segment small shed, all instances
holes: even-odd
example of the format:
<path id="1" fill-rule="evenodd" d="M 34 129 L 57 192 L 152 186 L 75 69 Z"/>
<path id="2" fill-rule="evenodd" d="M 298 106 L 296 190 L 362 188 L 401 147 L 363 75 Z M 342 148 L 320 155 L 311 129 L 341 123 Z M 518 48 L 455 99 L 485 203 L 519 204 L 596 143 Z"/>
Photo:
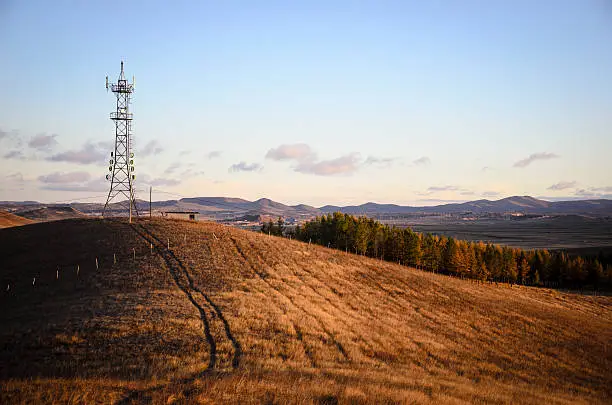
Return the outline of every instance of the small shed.
<path id="1" fill-rule="evenodd" d="M 175 219 L 179 219 L 197 221 L 199 220 L 200 213 L 196 211 L 169 211 L 165 212 L 162 212 L 162 216 L 165 217 Z"/>

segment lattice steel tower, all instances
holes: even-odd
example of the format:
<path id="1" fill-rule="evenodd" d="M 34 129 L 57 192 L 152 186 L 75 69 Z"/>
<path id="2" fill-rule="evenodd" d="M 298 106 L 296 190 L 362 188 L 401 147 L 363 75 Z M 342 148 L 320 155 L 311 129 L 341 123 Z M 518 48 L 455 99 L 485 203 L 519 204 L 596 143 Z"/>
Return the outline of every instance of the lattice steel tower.
<path id="1" fill-rule="evenodd" d="M 125 79 L 124 69 L 122 60 L 121 65 L 121 71 L 117 83 L 110 85 L 111 91 L 115 93 L 117 101 L 116 106 L 116 111 L 110 113 L 110 119 L 115 122 L 116 131 L 114 152 L 111 152 L 109 163 L 109 173 L 106 177 L 110 182 L 110 188 L 105 206 L 104 205 L 103 216 L 109 211 L 117 212 L 109 207 L 109 203 L 119 196 L 117 203 L 122 210 L 129 210 L 130 222 L 134 211 L 137 216 L 138 212 L 135 201 L 133 184 L 135 179 L 134 170 L 134 154 L 132 150 L 131 127 L 133 116 L 129 111 L 130 98 L 134 90 L 134 78 L 131 84 Z M 106 78 L 106 88 L 108 92 L 109 87 L 108 76 Z"/>

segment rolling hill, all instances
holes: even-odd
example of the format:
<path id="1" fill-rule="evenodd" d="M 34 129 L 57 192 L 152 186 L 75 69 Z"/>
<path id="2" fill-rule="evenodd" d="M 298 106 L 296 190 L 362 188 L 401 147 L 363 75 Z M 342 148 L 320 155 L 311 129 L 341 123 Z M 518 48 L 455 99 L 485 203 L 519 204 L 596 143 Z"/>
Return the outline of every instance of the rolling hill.
<path id="1" fill-rule="evenodd" d="M 303 204 L 287 205 L 264 198 L 252 202 L 239 198 L 217 197 L 202 197 L 184 198 L 177 200 L 153 201 L 152 206 L 153 212 L 166 211 L 196 211 L 209 218 L 231 218 L 247 215 L 281 216 L 285 217 L 308 218 L 325 213 L 340 212 L 359 215 L 398 214 L 463 213 L 469 212 L 478 213 L 501 213 L 518 212 L 526 214 L 612 216 L 612 201 L 607 199 L 551 202 L 527 196 L 515 196 L 493 201 L 489 200 L 480 200 L 462 203 L 423 207 L 413 206 L 402 206 L 394 204 L 380 204 L 371 202 L 356 206 L 340 206 L 328 205 L 318 208 Z M 48 205 L 31 201 L 27 202 L 0 202 L 0 209 L 21 207 L 20 212 L 37 208 L 68 206 L 86 214 L 99 215 L 105 205 L 98 203 L 81 203 L 77 202 L 66 205 Z M 149 212 L 149 201 L 137 200 L 138 209 L 142 212 Z M 118 204 L 110 204 L 111 211 L 122 207 Z"/>
<path id="2" fill-rule="evenodd" d="M 0 230 L 0 243 L 5 252 L 0 258 L 0 292 L 0 403 L 177 403 L 516 403 L 607 403 L 612 393 L 612 352 L 612 297 L 586 296 L 544 289 L 477 284 L 298 242 L 209 223 L 141 219 L 133 224 L 117 219 L 75 219 Z"/>
<path id="3" fill-rule="evenodd" d="M 31 220 L 2 210 L 0 210 L 0 228 L 4 228 L 29 224 L 35 222 Z"/>
<path id="4" fill-rule="evenodd" d="M 612 200 L 602 199 L 596 200 L 562 201 L 552 202 L 538 199 L 528 196 L 515 196 L 493 201 L 484 199 L 469 202 L 448 204 L 426 207 L 401 206 L 392 204 L 386 204 L 368 203 L 357 206 L 324 206 L 319 209 L 325 213 L 338 211 L 351 214 L 370 214 L 393 213 L 399 214 L 414 213 L 459 213 L 463 212 L 486 213 L 495 213 L 518 212 L 528 214 L 577 214 L 612 215 Z"/>
<path id="5" fill-rule="evenodd" d="M 85 214 L 71 207 L 61 206 L 55 207 L 51 206 L 47 207 L 36 208 L 31 210 L 19 212 L 18 215 L 24 218 L 36 221 L 55 221 L 65 219 L 85 217 Z"/>

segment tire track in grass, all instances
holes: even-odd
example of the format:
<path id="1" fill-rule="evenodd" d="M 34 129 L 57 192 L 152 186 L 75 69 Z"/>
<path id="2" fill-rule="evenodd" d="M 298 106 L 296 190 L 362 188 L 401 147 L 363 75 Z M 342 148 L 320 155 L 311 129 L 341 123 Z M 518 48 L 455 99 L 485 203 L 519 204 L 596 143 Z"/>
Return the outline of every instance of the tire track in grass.
<path id="1" fill-rule="evenodd" d="M 166 254 L 175 262 L 188 281 L 189 288 L 199 294 L 208 304 L 222 323 L 224 332 L 228 340 L 230 341 L 234 351 L 231 362 L 232 364 L 232 368 L 238 368 L 242 354 L 241 346 L 237 339 L 234 337 L 228 322 L 218 305 L 213 301 L 200 289 L 196 286 L 193 278 L 188 269 L 172 250 L 163 249 L 164 244 L 162 240 L 150 231 L 141 226 L 141 229 L 148 235 L 162 246 L 161 253 Z"/>
<path id="2" fill-rule="evenodd" d="M 295 332 L 296 337 L 302 346 L 304 352 L 312 368 L 319 368 L 314 358 L 311 350 L 303 339 L 303 333 L 299 325 L 289 317 L 288 320 Z M 266 294 L 266 296 L 270 299 L 269 304 L 281 313 L 287 315 L 286 309 L 283 308 L 275 298 Z M 249 270 L 244 275 L 248 274 L 249 276 L 255 274 L 256 278 L 261 281 L 261 275 L 254 271 L 249 264 Z M 232 239 L 231 233 L 220 232 L 220 239 L 224 240 L 227 239 Z M 214 257 L 213 251 L 209 243 L 206 243 L 202 245 L 207 250 L 211 257 Z M 240 257 L 239 255 L 231 254 L 232 259 Z M 239 267 L 244 267 L 240 265 L 241 259 L 237 259 Z M 269 287 L 271 286 L 266 282 L 264 284 Z M 206 241 L 211 242 L 211 238 Z M 215 265 L 213 260 L 213 266 Z"/>
<path id="3" fill-rule="evenodd" d="M 373 283 L 368 283 L 374 291 L 381 290 L 385 292 L 387 298 L 394 301 L 390 308 L 394 309 L 398 308 L 404 311 L 409 303 L 409 301 L 402 297 L 401 301 L 394 298 L 394 292 L 385 287 L 371 275 L 363 272 L 357 272 L 362 278 L 370 280 Z M 370 350 L 370 354 L 378 352 L 362 335 L 351 333 Z M 283 252 L 275 243 L 266 241 L 263 242 L 266 248 L 279 254 Z M 305 267 L 301 267 L 302 270 L 315 280 L 323 285 L 327 285 L 323 281 L 312 272 Z M 389 349 L 389 346 L 371 336 L 372 341 L 378 345 L 383 352 Z M 350 316 L 347 312 L 334 305 L 327 297 L 322 297 L 333 307 L 345 315 Z M 387 364 L 386 362 L 374 356 L 368 354 L 367 357 L 379 363 Z M 264 261 L 261 250 L 254 249 L 260 261 Z M 390 325 L 384 324 L 383 328 L 392 332 L 394 330 Z M 352 331 L 352 329 L 345 320 L 339 319 L 348 329 Z M 293 273 L 302 281 L 306 284 L 305 280 L 293 269 Z M 294 260 L 294 264 L 300 268 L 300 263 Z M 401 280 L 399 280 L 404 286 L 409 287 L 406 283 Z M 411 342 L 416 343 L 413 338 L 407 337 Z M 321 294 L 310 286 L 311 289 L 321 296 Z M 373 316 L 375 316 L 371 311 L 367 311 Z M 404 300 L 406 305 L 400 303 Z M 357 297 L 359 294 L 355 294 Z"/>
<path id="4" fill-rule="evenodd" d="M 305 313 L 301 308 L 297 307 L 294 303 L 289 297 L 282 293 L 275 287 L 270 284 L 260 272 L 256 270 L 254 266 L 248 259 L 244 254 L 241 248 L 237 244 L 236 240 L 230 236 L 230 238 L 234 245 L 236 250 L 240 255 L 254 274 L 269 287 L 273 289 L 277 294 L 286 299 L 295 307 Z M 289 320 L 295 331 L 297 340 L 301 343 L 303 349 L 305 354 L 312 366 L 312 367 L 317 368 L 317 365 L 315 361 L 311 349 L 307 345 L 303 338 L 303 333 L 300 328 L 293 320 L 289 319 Z M 307 315 L 312 316 L 308 312 Z M 280 308 L 277 304 L 276 307 Z"/>
<path id="5" fill-rule="evenodd" d="M 373 275 L 368 272 L 359 271 L 355 273 L 365 280 L 371 281 L 368 285 L 375 291 L 380 290 L 384 292 L 387 300 L 391 300 L 391 305 L 389 305 L 389 310 L 395 312 L 399 311 L 400 313 L 411 307 L 410 301 L 403 297 L 395 298 L 395 292 L 382 285 Z M 371 336 L 372 341 L 379 346 L 382 351 L 390 350 L 387 344 Z M 355 335 L 370 349 L 370 353 L 375 353 L 378 351 L 361 335 Z M 314 279 L 324 285 L 326 284 L 313 272 L 302 266 L 302 270 L 308 274 Z M 395 329 L 391 325 L 384 323 L 382 328 L 392 334 Z M 387 364 L 386 362 L 368 353 L 367 357 L 381 363 Z M 360 301 L 365 303 L 367 309 L 367 302 L 360 297 L 360 291 L 354 292 L 352 293 L 354 297 L 359 297 Z M 410 288 L 409 284 L 398 278 L 397 281 L 407 288 Z M 407 335 L 410 342 L 416 345 L 417 342 Z M 378 267 L 370 265 L 367 268 L 373 270 Z M 348 314 L 335 306 L 328 299 L 328 302 L 342 312 Z M 298 261 L 294 260 L 295 265 L 301 265 Z M 372 316 L 376 316 L 372 311 L 368 311 Z M 353 258 L 353 254 L 349 252 L 349 257 Z M 280 249 L 276 248 L 277 252 Z M 348 323 L 344 322 L 345 326 Z"/>
<path id="6" fill-rule="evenodd" d="M 154 242 L 144 231 L 144 227 L 139 231 L 134 224 L 130 224 L 131 229 L 148 244 L 154 245 L 155 249 L 164 262 L 174 281 L 177 286 L 186 296 L 199 312 L 203 327 L 205 338 L 209 347 L 209 363 L 205 369 L 191 376 L 180 379 L 171 383 L 182 385 L 192 384 L 196 379 L 204 376 L 212 372 L 216 365 L 216 343 L 210 330 L 210 324 L 205 310 L 194 298 L 192 293 L 184 284 L 181 280 L 180 274 L 177 270 L 176 265 L 164 252 L 163 248 L 160 249 Z M 125 397 L 116 402 L 117 405 L 124 405 L 136 402 L 140 403 L 151 400 L 148 396 L 159 390 L 166 388 L 168 384 L 161 384 L 145 389 L 140 390 L 136 389 L 128 391 Z M 189 397 L 191 393 L 189 390 L 184 390 L 185 397 Z"/>
<path id="7" fill-rule="evenodd" d="M 332 300 L 322 294 L 308 282 L 304 277 L 304 275 L 300 275 L 298 271 L 289 266 L 289 268 L 298 279 L 315 294 L 325 300 L 329 305 L 331 307 L 342 314 L 346 318 L 354 318 L 361 317 L 363 321 L 364 317 L 355 311 L 351 313 L 337 305 L 334 304 Z M 345 326 L 356 339 L 364 344 L 372 352 L 376 351 L 373 345 L 369 342 L 361 335 L 354 332 L 354 327 L 347 322 L 343 317 L 336 317 L 337 320 Z M 301 268 L 301 270 L 322 285 L 328 285 L 320 279 L 311 271 L 306 269 L 306 267 L 302 267 L 298 261 L 294 260 L 295 267 Z M 281 250 L 275 243 L 269 243 L 264 241 L 264 245 L 269 249 L 283 255 Z M 261 252 L 257 249 L 253 249 L 260 260 L 265 262 L 261 256 Z M 378 342 L 381 348 L 384 346 Z M 373 360 L 380 362 L 377 358 Z M 327 311 L 326 311 L 328 314 L 333 315 Z"/>
<path id="8" fill-rule="evenodd" d="M 176 269 L 177 265 L 166 253 L 164 249 L 155 244 L 152 238 L 148 237 L 145 228 L 140 225 L 141 231 L 140 231 L 132 224 L 132 229 L 142 238 L 148 243 L 153 244 L 154 248 L 163 259 L 177 286 L 187 297 L 192 304 L 198 309 L 203 324 L 205 337 L 210 348 L 209 355 L 210 356 L 208 365 L 204 372 L 211 370 L 216 366 L 216 358 L 217 354 L 216 349 L 216 343 L 210 329 L 210 322 L 204 309 L 195 299 L 192 292 L 180 279 L 180 269 Z"/>
<path id="9" fill-rule="evenodd" d="M 238 244 L 235 238 L 231 237 L 231 240 L 235 248 L 244 260 L 258 277 L 270 287 L 279 294 L 284 297 L 296 308 L 317 321 L 325 334 L 329 337 L 331 341 L 338 351 L 345 359 L 349 361 L 351 360 L 341 343 L 337 341 L 334 334 L 327 329 L 322 321 L 318 317 L 311 313 L 307 312 L 304 308 L 297 304 L 296 304 L 294 300 L 286 294 L 282 293 L 278 288 L 274 286 L 266 279 L 264 275 L 259 272 L 245 254 Z"/>
<path id="10" fill-rule="evenodd" d="M 301 342 L 301 344 L 305 353 L 306 357 L 308 358 L 310 363 L 313 368 L 317 368 L 317 365 L 314 359 L 312 352 L 303 339 L 303 334 L 301 330 L 296 323 L 291 320 L 290 321 L 290 322 L 296 333 L 296 337 L 299 342 Z"/>
<path id="11" fill-rule="evenodd" d="M 303 334 L 299 325 L 288 316 L 288 321 L 294 329 L 297 339 L 300 343 L 307 358 L 312 368 L 319 368 L 314 358 L 311 350 L 303 339 Z M 286 308 L 285 310 L 273 297 L 266 295 L 270 300 L 270 305 L 280 312 L 287 316 Z M 220 232 L 220 238 L 214 238 L 223 240 L 228 239 L 232 239 L 231 233 L 227 232 Z M 206 243 L 202 246 L 207 249 L 211 257 L 214 257 L 212 249 L 209 243 Z M 248 275 L 255 274 L 257 279 L 261 280 L 261 276 L 256 271 L 255 273 L 249 264 L 250 271 L 247 271 Z M 232 258 L 236 258 L 240 256 L 232 254 Z M 266 281 L 264 284 L 270 287 L 270 286 Z M 239 262 L 237 266 L 242 267 Z M 240 258 L 236 261 L 240 262 Z M 212 241 L 212 238 L 207 241 Z M 214 260 L 213 265 L 214 267 Z"/>

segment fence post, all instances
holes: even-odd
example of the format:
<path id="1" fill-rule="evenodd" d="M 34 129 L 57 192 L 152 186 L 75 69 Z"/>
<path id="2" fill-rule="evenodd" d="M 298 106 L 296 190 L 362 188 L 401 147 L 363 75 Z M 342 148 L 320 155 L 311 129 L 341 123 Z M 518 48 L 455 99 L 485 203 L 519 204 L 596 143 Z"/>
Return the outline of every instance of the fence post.
<path id="1" fill-rule="evenodd" d="M 116 264 L 116 255 L 114 252 L 113 256 L 114 264 Z"/>
<path id="2" fill-rule="evenodd" d="M 32 284 L 34 287 L 35 285 L 36 278 L 34 276 Z"/>
<path id="3" fill-rule="evenodd" d="M 99 270 L 98 258 L 97 257 L 95 258 L 96 270 Z"/>
<path id="4" fill-rule="evenodd" d="M 77 265 L 77 267 L 76 271 L 77 277 L 78 277 L 80 270 L 80 265 Z"/>
<path id="5" fill-rule="evenodd" d="M 136 258 L 135 247 L 134 249 L 133 247 L 133 259 L 135 262 Z"/>

